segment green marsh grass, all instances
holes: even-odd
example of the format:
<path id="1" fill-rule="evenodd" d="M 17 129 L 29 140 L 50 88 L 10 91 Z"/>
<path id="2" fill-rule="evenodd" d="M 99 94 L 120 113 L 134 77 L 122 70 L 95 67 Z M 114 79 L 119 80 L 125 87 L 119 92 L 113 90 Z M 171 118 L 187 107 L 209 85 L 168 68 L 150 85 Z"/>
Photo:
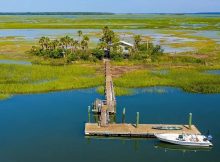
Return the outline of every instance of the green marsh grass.
<path id="1" fill-rule="evenodd" d="M 172 14 L 164 15 L 157 15 L 149 14 L 151 15 L 146 15 L 141 14 L 137 15 L 115 14 L 117 15 L 95 15 L 91 16 L 85 15 L 80 15 L 73 17 L 66 17 L 57 15 L 57 16 L 25 16 L 13 15 L 9 16 L 5 15 L 5 16 L 0 15 L 0 28 L 3 29 L 63 29 L 73 29 L 73 28 L 77 29 L 81 28 L 88 29 L 100 29 L 107 25 L 112 28 L 117 29 L 182 29 L 205 30 L 219 30 L 218 23 L 220 19 L 219 17 L 215 17 L 188 15 L 170 15 Z M 206 25 L 198 28 L 193 26 L 193 24 L 204 24 L 204 19 Z"/>
<path id="2" fill-rule="evenodd" d="M 124 96 L 131 95 L 135 92 L 130 88 L 118 87 L 114 87 L 115 95 L 118 96 Z M 97 92 L 100 94 L 104 95 L 104 86 L 100 86 L 97 88 Z"/>
<path id="3" fill-rule="evenodd" d="M 215 50 L 217 45 L 219 45 L 213 39 L 201 36 L 199 36 L 191 35 L 195 32 L 191 30 L 180 31 L 176 30 L 159 30 L 160 33 L 167 34 L 180 38 L 185 38 L 194 40 L 196 41 L 187 41 L 179 43 L 169 43 L 165 41 L 161 42 L 162 44 L 167 45 L 174 48 L 179 48 L 190 47 L 194 49 L 199 53 L 210 52 L 211 50 L 211 52 Z"/>
<path id="4" fill-rule="evenodd" d="M 0 100 L 4 100 L 5 99 L 10 98 L 10 95 L 6 94 L 0 94 Z"/>
<path id="5" fill-rule="evenodd" d="M 185 69 L 182 68 L 178 69 L 170 69 L 168 74 L 159 74 L 151 73 L 151 71 L 145 70 L 140 70 L 128 73 L 123 75 L 122 77 L 115 79 L 115 85 L 120 87 L 129 88 L 145 87 L 162 86 L 166 86 L 179 87 L 186 91 L 190 92 L 199 93 L 220 93 L 220 76 L 218 75 L 207 74 L 199 70 L 193 69 Z"/>
<path id="6" fill-rule="evenodd" d="M 29 66 L 17 65 L 0 65 L 0 92 L 2 95 L 7 94 L 12 94 L 33 93 L 46 92 L 53 91 L 84 88 L 95 87 L 101 85 L 103 82 L 103 76 L 97 72 L 98 65 L 74 65 L 58 66 L 36 65 Z"/>

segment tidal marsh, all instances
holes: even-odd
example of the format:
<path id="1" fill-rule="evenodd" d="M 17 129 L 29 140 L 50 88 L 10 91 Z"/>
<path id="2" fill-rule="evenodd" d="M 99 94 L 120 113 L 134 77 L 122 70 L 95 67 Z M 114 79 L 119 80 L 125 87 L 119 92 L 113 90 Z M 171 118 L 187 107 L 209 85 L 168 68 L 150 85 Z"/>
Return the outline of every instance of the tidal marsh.
<path id="1" fill-rule="evenodd" d="M 58 66 L 36 65 L 29 66 L 19 65 L 0 65 L 0 94 L 3 96 L 9 94 L 35 93 L 44 92 L 55 91 L 59 90 L 76 89 L 94 87 L 101 85 L 103 82 L 103 76 L 97 72 L 98 65 L 78 65 Z M 35 83 L 44 80 L 48 80 L 51 82 L 42 82 L 40 85 Z M 90 77 L 92 75 L 95 77 Z"/>
<path id="2" fill-rule="evenodd" d="M 208 74 L 203 73 L 201 70 L 197 69 L 184 68 L 181 68 L 177 69 L 170 69 L 168 74 L 160 74 L 152 73 L 151 71 L 147 70 L 140 70 L 132 72 L 125 74 L 121 77 L 115 79 L 115 85 L 119 87 L 130 88 L 144 87 L 163 86 L 170 86 L 177 87 L 181 88 L 186 91 L 196 93 L 220 93 L 220 76 Z"/>
<path id="3" fill-rule="evenodd" d="M 27 53 L 31 46 L 36 45 L 38 38 L 45 35 L 54 38 L 58 38 L 64 34 L 72 36 L 77 39 L 77 30 L 81 28 L 91 39 L 90 47 L 95 48 L 102 27 L 107 25 L 121 35 L 121 39 L 129 41 L 129 38 L 136 34 L 141 34 L 143 40 L 161 44 L 163 48 L 168 49 L 167 54 L 163 56 L 156 62 L 149 62 L 145 60 L 134 61 L 126 60 L 119 62 L 113 60 L 112 65 L 117 66 L 128 67 L 137 66 L 138 68 L 124 74 L 114 79 L 117 95 L 128 95 L 133 93 L 132 88 L 155 86 L 170 86 L 179 87 L 189 92 L 206 93 L 220 93 L 220 81 L 219 76 L 205 73 L 203 72 L 210 69 L 220 69 L 220 47 L 218 43 L 220 17 L 216 15 L 209 16 L 205 15 L 192 15 L 188 14 L 184 15 L 131 15 L 118 14 L 114 15 L 100 15 L 96 16 L 92 15 L 84 15 L 68 16 L 64 15 L 58 16 L 38 16 L 10 15 L 0 16 L 0 59 L 5 60 L 23 60 L 31 62 L 33 66 L 17 65 L 6 65 L 0 64 L 0 98 L 6 98 L 12 94 L 21 93 L 35 93 L 61 90 L 102 86 L 104 79 L 101 61 L 95 63 L 78 61 L 72 63 L 75 65 L 66 65 L 66 59 L 58 59 L 42 58 L 31 55 Z M 157 73 L 156 70 L 168 70 L 168 73 Z M 103 87 L 99 87 L 98 92 L 103 92 Z M 62 65 L 60 66 L 52 66 L 54 65 Z M 46 80 L 50 82 L 43 82 Z"/>
<path id="4" fill-rule="evenodd" d="M 190 14 L 180 15 L 174 15 L 170 14 L 164 15 L 153 14 L 149 15 L 143 14 L 128 15 L 124 14 L 117 14 L 113 15 L 80 15 L 68 16 L 64 15 L 58 16 L 43 15 L 43 16 L 37 15 L 39 16 L 9 15 L 1 15 L 0 18 L 1 19 L 0 26 L 1 29 L 46 29 L 44 28 L 51 29 L 77 29 L 81 28 L 86 29 L 90 28 L 91 29 L 98 29 L 102 28 L 107 25 L 115 29 L 184 29 L 207 30 L 219 30 L 218 24 L 220 20 L 219 16 L 209 16 L 204 14 L 200 16 L 200 15 L 195 16 Z M 206 23 L 204 26 L 204 19 L 206 19 Z M 191 25 L 196 24 L 198 25 Z"/>

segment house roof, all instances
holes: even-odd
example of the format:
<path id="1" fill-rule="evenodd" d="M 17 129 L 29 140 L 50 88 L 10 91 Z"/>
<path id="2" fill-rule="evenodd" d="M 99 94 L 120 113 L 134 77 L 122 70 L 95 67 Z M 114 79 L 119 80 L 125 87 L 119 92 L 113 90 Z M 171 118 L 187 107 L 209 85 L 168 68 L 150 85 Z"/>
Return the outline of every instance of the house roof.
<path id="1" fill-rule="evenodd" d="M 134 46 L 134 45 L 125 41 L 120 41 L 119 43 L 132 47 Z"/>

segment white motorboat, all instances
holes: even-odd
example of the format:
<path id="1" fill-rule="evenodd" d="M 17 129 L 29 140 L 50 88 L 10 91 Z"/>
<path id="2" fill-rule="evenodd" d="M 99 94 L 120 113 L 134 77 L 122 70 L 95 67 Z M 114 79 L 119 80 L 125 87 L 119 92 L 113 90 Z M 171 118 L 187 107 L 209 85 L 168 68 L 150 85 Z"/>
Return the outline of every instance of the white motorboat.
<path id="1" fill-rule="evenodd" d="M 208 147 L 213 146 L 213 145 L 206 136 L 202 135 L 195 135 L 179 134 L 155 134 L 156 137 L 161 141 L 174 144 L 179 145 L 189 146 L 204 147 Z"/>

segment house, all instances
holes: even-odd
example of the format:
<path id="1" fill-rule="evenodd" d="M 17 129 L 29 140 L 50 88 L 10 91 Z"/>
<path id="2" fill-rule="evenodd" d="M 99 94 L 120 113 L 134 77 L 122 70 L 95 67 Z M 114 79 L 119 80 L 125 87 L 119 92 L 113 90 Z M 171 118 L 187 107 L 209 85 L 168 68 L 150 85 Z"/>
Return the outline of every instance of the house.
<path id="1" fill-rule="evenodd" d="M 122 50 L 124 55 L 128 55 L 129 53 L 129 49 L 134 47 L 134 45 L 125 41 L 120 41 L 117 43 L 121 48 Z M 110 51 L 108 49 L 104 49 L 105 53 L 105 57 L 110 58 Z"/>
<path id="2" fill-rule="evenodd" d="M 123 50 L 123 54 L 128 54 L 129 52 L 129 48 L 133 48 L 134 46 L 134 45 L 125 41 L 121 41 L 120 40 L 119 45 L 122 49 Z"/>

